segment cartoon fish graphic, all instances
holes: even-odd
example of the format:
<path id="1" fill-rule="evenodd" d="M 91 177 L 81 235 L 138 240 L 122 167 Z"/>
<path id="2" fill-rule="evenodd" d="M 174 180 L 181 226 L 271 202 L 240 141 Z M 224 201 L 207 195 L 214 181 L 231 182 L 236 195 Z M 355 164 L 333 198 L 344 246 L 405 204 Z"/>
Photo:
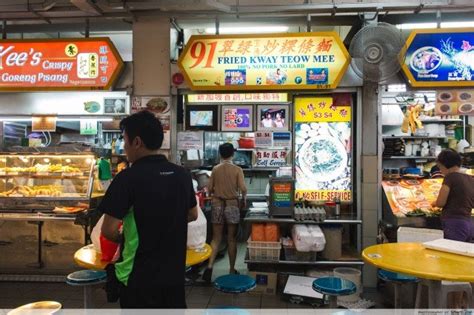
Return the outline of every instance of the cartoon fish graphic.
<path id="1" fill-rule="evenodd" d="M 461 49 L 466 52 L 472 50 L 470 49 L 474 49 L 474 47 L 470 45 L 470 42 L 468 41 L 463 40 L 462 43 Z"/>

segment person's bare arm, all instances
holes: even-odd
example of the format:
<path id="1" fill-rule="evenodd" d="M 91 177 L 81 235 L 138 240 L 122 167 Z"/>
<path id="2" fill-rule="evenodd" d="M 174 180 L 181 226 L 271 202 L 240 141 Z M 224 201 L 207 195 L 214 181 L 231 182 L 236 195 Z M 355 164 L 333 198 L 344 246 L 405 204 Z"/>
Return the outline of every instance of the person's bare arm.
<path id="1" fill-rule="evenodd" d="M 434 206 L 439 207 L 441 208 L 445 206 L 447 201 L 450 190 L 449 186 L 445 185 L 442 185 L 437 199 L 434 204 Z"/>
<path id="2" fill-rule="evenodd" d="M 247 189 L 245 183 L 243 170 L 241 169 L 239 170 L 238 181 L 238 186 L 241 193 L 242 199 L 242 208 L 244 208 L 246 207 L 246 203 Z"/>
<path id="3" fill-rule="evenodd" d="M 197 205 L 190 209 L 189 208 L 188 215 L 188 223 L 194 221 L 196 221 L 198 217 L 198 209 Z"/>
<path id="4" fill-rule="evenodd" d="M 213 172 L 212 172 L 208 182 L 208 185 L 207 186 L 209 195 L 213 196 L 212 195 L 214 194 L 214 190 L 213 175 L 214 175 Z"/>
<path id="5" fill-rule="evenodd" d="M 121 235 L 120 231 L 119 230 L 119 226 L 121 222 L 122 221 L 118 219 L 111 216 L 107 214 L 104 214 L 104 219 L 101 231 L 102 235 L 107 239 L 111 241 L 116 243 L 120 243 Z"/>

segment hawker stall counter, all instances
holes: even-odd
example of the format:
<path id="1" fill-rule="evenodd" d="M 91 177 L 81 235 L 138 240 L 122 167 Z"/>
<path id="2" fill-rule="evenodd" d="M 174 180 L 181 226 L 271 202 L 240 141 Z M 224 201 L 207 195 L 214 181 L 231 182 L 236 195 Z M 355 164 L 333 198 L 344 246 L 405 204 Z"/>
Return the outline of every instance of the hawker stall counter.
<path id="1" fill-rule="evenodd" d="M 37 225 L 38 245 L 37 250 L 38 258 L 35 267 L 43 268 L 42 250 L 43 228 L 44 222 L 71 222 L 82 227 L 84 231 L 83 243 L 88 244 L 91 226 L 96 219 L 97 215 L 94 210 L 103 196 L 103 192 L 99 191 L 94 183 L 96 158 L 92 153 L 5 153 L 0 155 L 0 221 L 23 221 Z"/>
<path id="2" fill-rule="evenodd" d="M 443 179 L 402 179 L 398 180 L 386 180 L 382 181 L 383 193 L 383 220 L 387 223 L 397 226 L 410 226 L 434 228 L 441 228 L 440 221 L 441 209 L 431 205 L 437 198 L 442 185 Z"/>

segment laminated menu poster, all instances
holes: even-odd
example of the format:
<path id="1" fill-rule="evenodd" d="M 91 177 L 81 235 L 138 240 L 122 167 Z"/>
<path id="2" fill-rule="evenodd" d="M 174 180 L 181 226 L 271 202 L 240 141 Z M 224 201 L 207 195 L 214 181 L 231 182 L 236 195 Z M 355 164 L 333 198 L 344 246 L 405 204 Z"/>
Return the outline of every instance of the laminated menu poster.
<path id="1" fill-rule="evenodd" d="M 439 210 L 432 208 L 431 203 L 437 199 L 439 192 L 441 188 L 443 179 L 401 179 L 403 180 L 382 181 L 382 185 L 389 204 L 394 215 L 398 217 L 410 216 L 412 212 L 418 215 L 435 215 Z"/>
<path id="2" fill-rule="evenodd" d="M 330 97 L 302 97 L 295 100 L 295 158 L 296 200 L 302 199 L 310 201 L 322 202 L 333 200 L 337 197 L 342 201 L 348 202 L 352 200 L 352 149 L 351 126 L 351 106 L 334 106 Z"/>
<path id="3" fill-rule="evenodd" d="M 470 89 L 461 89 L 457 90 L 438 90 L 436 94 L 436 100 L 435 113 L 442 116 L 447 115 L 474 115 L 474 90 Z"/>
<path id="4" fill-rule="evenodd" d="M 163 141 L 161 148 L 162 149 L 170 149 L 171 147 L 171 139 L 170 120 L 170 115 L 159 115 L 157 114 L 156 116 L 160 121 L 162 125 L 163 129 L 164 136 Z"/>

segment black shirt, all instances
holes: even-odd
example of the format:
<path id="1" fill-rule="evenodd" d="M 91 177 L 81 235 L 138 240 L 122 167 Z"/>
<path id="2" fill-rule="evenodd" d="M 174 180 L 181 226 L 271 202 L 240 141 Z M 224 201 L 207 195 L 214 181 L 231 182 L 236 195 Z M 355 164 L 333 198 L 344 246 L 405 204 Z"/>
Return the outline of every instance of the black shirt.
<path id="1" fill-rule="evenodd" d="M 115 177 L 107 191 L 98 209 L 111 216 L 124 221 L 124 244 L 122 250 L 122 256 L 116 264 L 116 274 L 118 279 L 129 287 L 161 287 L 183 285 L 186 253 L 187 229 L 187 221 L 188 211 L 196 205 L 196 200 L 190 173 L 183 168 L 170 162 L 162 155 L 151 155 L 138 160 L 128 169 L 123 170 Z"/>
<path id="2" fill-rule="evenodd" d="M 445 176 L 443 184 L 450 188 L 447 200 L 442 212 L 442 218 L 465 218 L 469 220 L 471 216 L 471 212 L 474 207 L 474 179 L 469 175 L 457 172 L 453 172 Z"/>

